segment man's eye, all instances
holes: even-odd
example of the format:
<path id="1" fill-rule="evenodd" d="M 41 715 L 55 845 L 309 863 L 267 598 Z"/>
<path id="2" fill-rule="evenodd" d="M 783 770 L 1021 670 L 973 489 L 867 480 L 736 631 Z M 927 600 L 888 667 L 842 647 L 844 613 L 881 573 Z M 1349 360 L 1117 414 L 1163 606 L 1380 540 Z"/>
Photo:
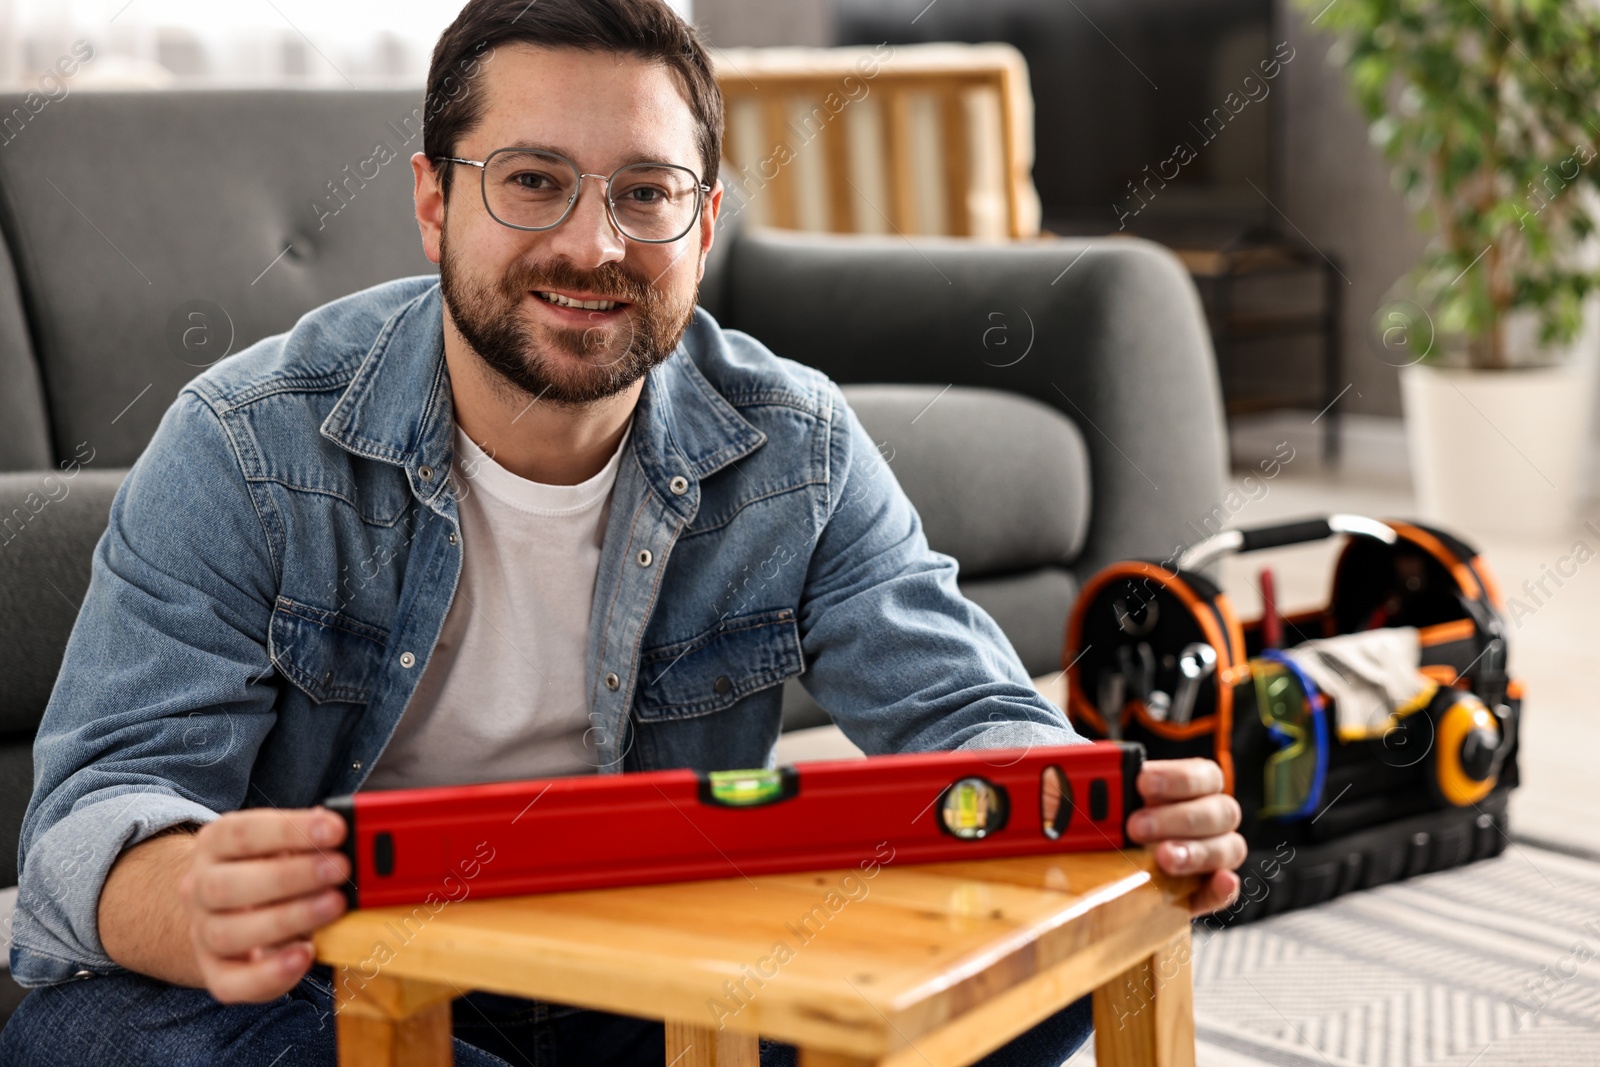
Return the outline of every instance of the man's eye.
<path id="1" fill-rule="evenodd" d="M 519 172 L 511 176 L 510 181 L 516 187 L 531 191 L 546 191 L 554 188 L 555 184 L 549 175 L 537 172 Z"/>
<path id="2" fill-rule="evenodd" d="M 640 205 L 651 205 L 659 203 L 667 198 L 666 191 L 657 187 L 647 186 L 636 186 L 624 191 L 623 198 Z"/>

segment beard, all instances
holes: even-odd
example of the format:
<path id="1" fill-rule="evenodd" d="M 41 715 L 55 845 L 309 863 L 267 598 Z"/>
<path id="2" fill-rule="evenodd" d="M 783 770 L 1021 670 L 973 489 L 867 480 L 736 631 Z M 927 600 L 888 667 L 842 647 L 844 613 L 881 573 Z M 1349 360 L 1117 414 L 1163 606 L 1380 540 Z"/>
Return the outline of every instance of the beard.
<path id="1" fill-rule="evenodd" d="M 571 407 L 587 405 L 623 391 L 673 354 L 692 317 L 696 291 L 681 301 L 612 261 L 586 272 L 561 259 L 540 265 L 517 260 L 496 283 L 473 278 L 451 252 L 446 234 L 441 233 L 440 281 L 442 296 L 458 332 L 498 381 L 531 398 Z M 530 322 L 522 305 L 537 290 L 562 290 L 603 293 L 630 306 L 612 323 L 568 328 Z"/>

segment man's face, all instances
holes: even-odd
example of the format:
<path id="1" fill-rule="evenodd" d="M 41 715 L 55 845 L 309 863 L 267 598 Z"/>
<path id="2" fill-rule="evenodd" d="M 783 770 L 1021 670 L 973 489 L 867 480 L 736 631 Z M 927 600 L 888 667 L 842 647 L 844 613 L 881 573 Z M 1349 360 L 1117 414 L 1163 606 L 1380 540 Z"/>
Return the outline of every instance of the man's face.
<path id="1" fill-rule="evenodd" d="M 531 397 L 562 405 L 584 405 L 619 393 L 671 355 L 690 320 L 720 191 L 706 198 L 698 223 L 672 244 L 639 243 L 620 236 L 606 211 L 604 180 L 582 178 L 577 202 L 561 225 L 547 231 L 519 231 L 498 223 L 484 208 L 479 167 L 445 163 L 455 169 L 438 246 L 442 292 L 451 320 L 470 346 L 501 379 Z M 541 148 L 568 157 L 583 174 L 609 175 L 620 166 L 643 159 L 680 164 L 701 175 L 694 118 L 673 74 L 663 66 L 612 53 L 516 45 L 496 49 L 470 91 L 486 94 L 482 121 L 457 142 L 455 156 L 482 161 L 497 148 L 516 145 Z M 540 294 L 619 302 L 612 311 L 561 307 Z"/>

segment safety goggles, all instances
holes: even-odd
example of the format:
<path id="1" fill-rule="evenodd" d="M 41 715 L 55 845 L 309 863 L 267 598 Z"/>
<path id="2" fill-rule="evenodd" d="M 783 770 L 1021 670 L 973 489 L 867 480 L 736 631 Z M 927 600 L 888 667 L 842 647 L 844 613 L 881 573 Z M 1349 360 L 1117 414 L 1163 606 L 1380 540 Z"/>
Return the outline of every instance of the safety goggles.
<path id="1" fill-rule="evenodd" d="M 1327 769 L 1328 736 L 1323 695 L 1296 664 L 1276 650 L 1265 650 L 1261 657 L 1250 660 L 1258 714 L 1269 735 L 1281 747 L 1266 758 L 1263 774 L 1263 801 L 1259 813 L 1264 817 L 1295 819 L 1311 814 L 1320 800 Z"/>

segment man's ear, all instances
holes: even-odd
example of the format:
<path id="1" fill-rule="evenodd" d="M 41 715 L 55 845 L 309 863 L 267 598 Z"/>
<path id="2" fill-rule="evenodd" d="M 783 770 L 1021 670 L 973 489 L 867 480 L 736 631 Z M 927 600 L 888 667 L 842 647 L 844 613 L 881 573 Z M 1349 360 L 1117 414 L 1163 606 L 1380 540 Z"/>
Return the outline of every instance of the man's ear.
<path id="1" fill-rule="evenodd" d="M 431 262 L 437 265 L 441 262 L 440 246 L 445 216 L 445 198 L 439 182 L 440 173 L 424 153 L 418 152 L 409 158 L 414 174 L 414 208 L 422 239 L 424 253 Z"/>
<path id="2" fill-rule="evenodd" d="M 703 209 L 700 222 L 701 230 L 701 254 L 697 274 L 697 286 L 703 278 L 705 262 L 714 242 L 715 226 L 720 209 L 724 188 L 720 177 L 714 184 Z"/>

